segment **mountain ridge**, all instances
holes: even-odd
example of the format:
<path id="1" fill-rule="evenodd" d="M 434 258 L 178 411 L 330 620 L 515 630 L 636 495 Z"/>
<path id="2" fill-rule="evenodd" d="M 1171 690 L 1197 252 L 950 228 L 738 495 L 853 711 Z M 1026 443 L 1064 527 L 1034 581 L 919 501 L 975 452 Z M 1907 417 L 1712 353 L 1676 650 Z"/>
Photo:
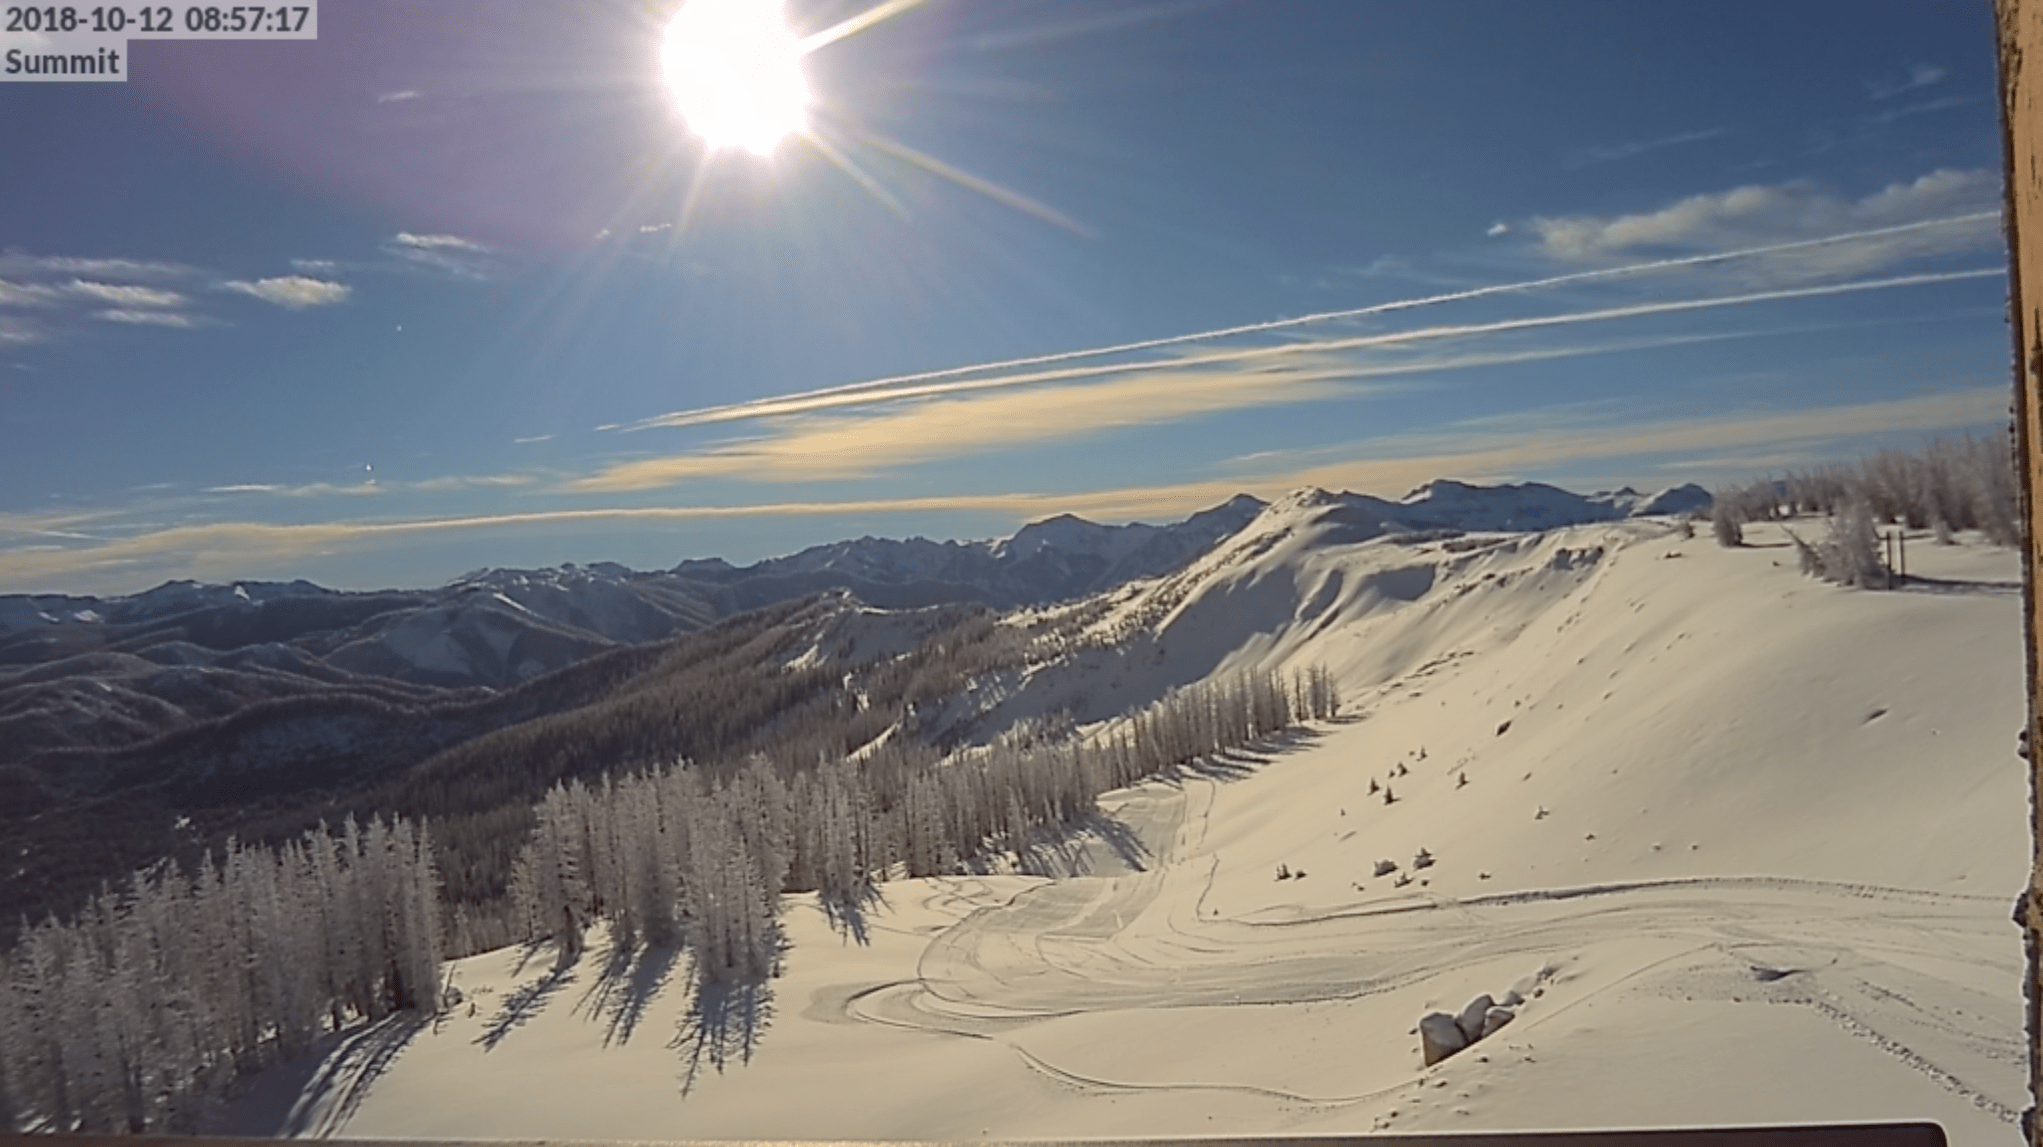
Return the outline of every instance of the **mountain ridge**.
<path id="1" fill-rule="evenodd" d="M 419 794 L 464 784 L 494 791 L 484 772 L 512 769 L 538 783 L 596 767 L 744 750 L 776 717 L 750 702 L 792 688 L 777 704 L 843 723 L 873 689 L 904 708 L 857 719 L 858 743 L 817 742 L 813 751 L 845 753 L 906 728 L 915 744 L 980 743 L 1002 731 L 1002 693 L 1022 680 L 1032 659 L 1066 657 L 1073 644 L 1127 642 L 1159 626 L 1214 568 L 1247 562 L 1273 546 L 1328 547 L 1387 537 L 1409 544 L 1531 520 L 1609 521 L 1648 503 L 1633 492 L 1585 497 L 1551 488 L 1430 485 L 1408 502 L 1306 489 L 1269 503 L 1243 494 L 1168 525 L 1103 526 L 1068 514 L 1029 524 L 1008 538 L 970 543 L 859 538 L 738 567 L 719 559 L 690 559 L 667 571 L 638 572 L 613 563 L 475 571 L 434 590 L 335 591 L 304 582 L 170 583 L 122 599 L 13 594 L 0 605 L 0 844 L 36 850 L 36 862 L 0 876 L 0 915 L 49 910 L 92 883 L 204 838 L 289 831 L 308 818 L 429 802 L 433 815 L 481 815 L 472 805 Z M 1136 600 L 1119 636 L 1062 619 L 1119 607 Z M 1227 651 L 1191 657 L 1175 637 L 1172 665 L 1196 677 Z M 686 675 L 693 663 L 725 665 L 716 680 Z M 691 723 L 716 730 L 695 739 L 675 731 Z M 1161 654 L 1161 629 L 1135 643 Z M 740 690 L 719 702 L 702 691 Z"/>

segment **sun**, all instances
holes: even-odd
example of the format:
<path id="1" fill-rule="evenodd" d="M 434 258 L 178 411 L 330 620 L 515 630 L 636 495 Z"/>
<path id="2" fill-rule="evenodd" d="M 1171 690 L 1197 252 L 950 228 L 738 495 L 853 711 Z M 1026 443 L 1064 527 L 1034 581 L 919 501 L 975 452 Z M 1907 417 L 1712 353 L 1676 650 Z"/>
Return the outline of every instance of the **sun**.
<path id="1" fill-rule="evenodd" d="M 684 0 L 666 29 L 660 55 L 665 81 L 679 116 L 714 150 L 738 146 L 764 157 L 783 139 L 806 129 L 811 93 L 800 66 L 805 47 L 785 21 L 780 0 Z"/>

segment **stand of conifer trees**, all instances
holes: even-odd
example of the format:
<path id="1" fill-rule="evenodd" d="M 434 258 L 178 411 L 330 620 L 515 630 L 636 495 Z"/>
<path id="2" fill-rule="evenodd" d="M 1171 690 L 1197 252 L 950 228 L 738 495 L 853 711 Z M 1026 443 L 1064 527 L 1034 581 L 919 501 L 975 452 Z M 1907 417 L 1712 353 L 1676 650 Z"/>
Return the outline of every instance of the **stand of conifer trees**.
<path id="1" fill-rule="evenodd" d="M 73 920 L 30 927 L 0 964 L 0 1129 L 137 1133 L 189 1130 L 203 1102 L 222 1093 L 238 1076 L 303 1051 L 319 1036 L 359 1020 L 379 1020 L 401 1010 L 436 1011 L 441 960 L 437 876 L 425 830 L 402 820 L 360 828 L 350 819 L 337 835 L 322 828 L 277 851 L 229 846 L 220 864 L 207 857 L 190 877 L 167 864 L 133 877 L 125 890 L 104 892 Z"/>
<path id="2" fill-rule="evenodd" d="M 777 973 L 783 941 L 778 921 L 783 891 L 813 890 L 846 903 L 864 898 L 877 874 L 936 875 L 989 852 L 1025 852 L 1036 830 L 1081 822 L 1101 793 L 1218 752 L 1244 747 L 1301 720 L 1333 717 L 1340 703 L 1330 673 L 1318 666 L 1289 676 L 1258 670 L 1183 690 L 1089 738 L 1009 743 L 949 757 L 885 747 L 857 757 L 781 768 L 759 755 L 717 777 L 690 766 L 555 786 L 535 809 L 536 828 L 514 862 L 510 882 L 512 930 L 528 939 L 556 939 L 563 966 L 579 955 L 586 926 L 604 919 L 618 944 L 682 943 L 703 981 L 760 979 Z M 95 899 L 74 920 L 30 926 L 0 964 L 0 1129 L 105 1133 L 190 1130 L 201 1107 L 245 1074 L 307 1050 L 317 1037 L 402 1011 L 437 1012 L 443 949 L 441 887 L 426 829 L 401 819 L 358 827 L 351 818 L 336 834 L 322 827 L 275 851 L 232 844 L 189 876 L 166 863 Z"/>
<path id="3" fill-rule="evenodd" d="M 554 939 L 563 963 L 578 955 L 587 924 L 607 920 L 618 943 L 678 941 L 689 948 L 704 981 L 768 976 L 778 967 L 780 892 L 815 890 L 830 900 L 855 901 L 867 893 L 876 874 L 898 869 L 913 877 L 955 871 L 960 859 L 995 851 L 1021 853 L 1035 830 L 1075 824 L 1094 810 L 1097 795 L 1212 754 L 1248 745 L 1300 721 L 1335 716 L 1340 701 L 1329 671 L 1319 666 L 1287 676 L 1256 670 L 1176 692 L 1097 737 L 1022 748 L 1002 746 L 943 759 L 831 760 L 786 776 L 762 755 L 718 780 L 686 765 L 584 785 L 573 780 L 552 789 L 537 809 L 537 827 L 512 867 L 512 924 L 526 939 Z"/>

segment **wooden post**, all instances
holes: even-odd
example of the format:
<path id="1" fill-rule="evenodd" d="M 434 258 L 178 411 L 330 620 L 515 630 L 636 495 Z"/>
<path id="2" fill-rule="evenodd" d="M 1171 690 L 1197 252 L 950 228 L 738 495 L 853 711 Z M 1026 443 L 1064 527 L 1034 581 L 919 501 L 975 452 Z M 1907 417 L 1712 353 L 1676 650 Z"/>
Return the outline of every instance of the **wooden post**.
<path id="1" fill-rule="evenodd" d="M 2043 538 L 2038 518 L 2043 492 L 2043 0 L 1995 0 L 2006 194 L 2004 221 L 2010 256 L 2009 318 L 2014 358 L 2014 428 L 2023 524 L 2024 623 L 2027 652 L 2028 730 L 2033 866 L 2015 914 L 2023 930 L 2026 958 L 2024 989 L 2032 1104 L 2023 1117 L 2023 1138 L 2033 1147 L 2043 1147 L 2043 1128 L 2036 1117 L 2038 1099 L 2043 1096 L 2043 1054 L 2039 1054 L 2039 1007 L 2043 1007 L 2043 965 L 2043 824 L 2038 822 L 2039 783 L 2043 783 L 2043 733 L 2039 733 L 2038 665 L 2043 661 L 2043 624 L 2039 624 L 2039 538 Z"/>

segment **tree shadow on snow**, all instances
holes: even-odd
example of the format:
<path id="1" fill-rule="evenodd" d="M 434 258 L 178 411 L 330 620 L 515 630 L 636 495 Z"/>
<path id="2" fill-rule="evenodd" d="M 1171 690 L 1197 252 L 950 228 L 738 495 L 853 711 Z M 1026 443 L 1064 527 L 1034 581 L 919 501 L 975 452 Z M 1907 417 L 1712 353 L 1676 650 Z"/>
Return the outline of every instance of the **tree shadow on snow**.
<path id="1" fill-rule="evenodd" d="M 526 942 L 519 946 L 519 953 L 517 961 L 511 972 L 512 977 L 522 974 L 525 968 L 536 955 L 543 950 L 553 947 L 553 942 L 546 939 L 539 939 Z"/>
<path id="2" fill-rule="evenodd" d="M 549 1000 L 575 978 L 572 969 L 556 967 L 540 978 L 507 994 L 501 1007 L 474 1042 L 481 1045 L 487 1052 L 493 1050 L 514 1030 L 542 1011 Z"/>
<path id="3" fill-rule="evenodd" d="M 329 1055 L 305 1058 L 311 1073 L 296 1090 L 295 1099 L 269 1136 L 287 1138 L 327 1138 L 339 1132 L 357 1112 L 373 1086 L 429 1021 L 414 1012 L 402 1012 L 338 1037 Z"/>
<path id="4" fill-rule="evenodd" d="M 1212 753 L 1161 771 L 1156 777 L 1168 783 L 1181 783 L 1190 777 L 1222 783 L 1246 779 L 1258 769 L 1271 763 L 1279 756 L 1322 740 L 1325 734 L 1308 727 L 1291 727 L 1261 738 L 1249 746 Z"/>
<path id="5" fill-rule="evenodd" d="M 774 998 L 770 979 L 761 977 L 732 980 L 704 980 L 699 966 L 691 962 L 688 987 L 689 1002 L 673 1041 L 668 1046 L 677 1051 L 682 1062 L 681 1093 L 690 1094 L 706 1064 L 721 1074 L 733 1056 L 747 1064 L 758 1042 L 774 1017 Z"/>
<path id="6" fill-rule="evenodd" d="M 2022 592 L 2022 583 L 2018 581 L 1992 581 L 1937 578 L 1909 575 L 1895 579 L 1894 591 L 1958 595 L 2017 596 Z"/>
<path id="7" fill-rule="evenodd" d="M 1137 834 L 1125 824 L 1095 808 L 1073 820 L 1032 830 L 1025 847 L 1017 853 L 1015 869 L 1021 874 L 1054 877 L 1085 875 L 1094 870 L 1094 863 L 1088 856 L 1088 847 L 1093 840 L 1104 844 L 1132 871 L 1145 871 L 1153 856 Z"/>
<path id="8" fill-rule="evenodd" d="M 614 946 L 595 979 L 576 1005 L 574 1013 L 602 1019 L 605 1024 L 604 1046 L 628 1043 L 651 1002 L 667 985 L 680 954 L 680 946 L 670 943 Z"/>
<path id="9" fill-rule="evenodd" d="M 870 945 L 870 929 L 866 914 L 875 906 L 884 909 L 888 906 L 882 890 L 877 883 L 869 881 L 851 895 L 819 893 L 818 902 L 831 928 L 841 936 L 847 936 L 861 946 Z"/>
<path id="10" fill-rule="evenodd" d="M 1138 834 L 1122 822 L 1095 809 L 1081 816 L 1075 827 L 1078 832 L 1095 838 L 1108 845 L 1122 862 L 1135 871 L 1146 871 L 1146 864 L 1153 856 Z"/>

